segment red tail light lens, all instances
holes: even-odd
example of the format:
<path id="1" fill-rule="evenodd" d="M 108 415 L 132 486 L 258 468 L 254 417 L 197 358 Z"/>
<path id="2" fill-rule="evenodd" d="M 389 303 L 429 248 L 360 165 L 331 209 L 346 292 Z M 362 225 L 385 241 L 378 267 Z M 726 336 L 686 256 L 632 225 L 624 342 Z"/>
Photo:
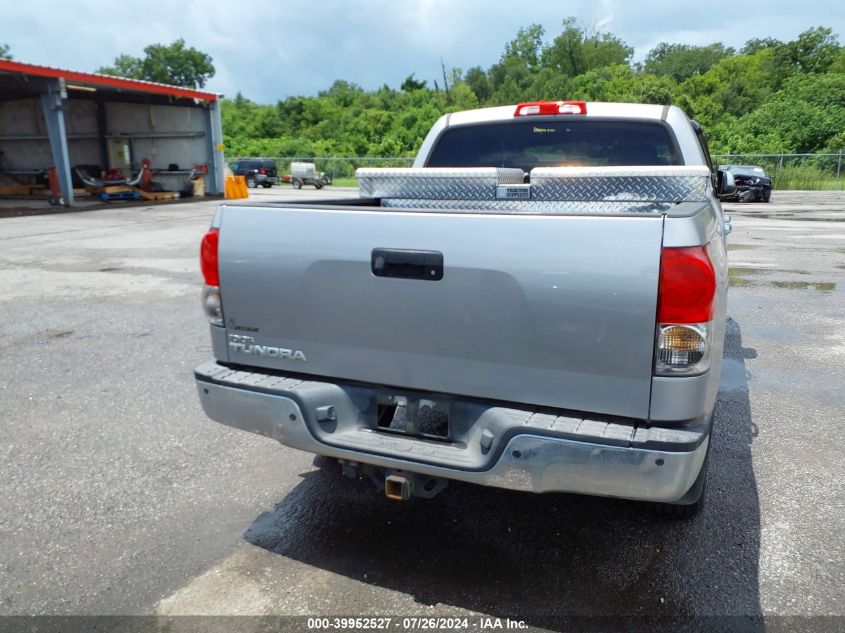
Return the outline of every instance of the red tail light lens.
<path id="1" fill-rule="evenodd" d="M 261 167 L 258 171 L 259 174 L 266 175 L 266 169 L 263 167 Z"/>
<path id="2" fill-rule="evenodd" d="M 662 248 L 658 296 L 658 324 L 679 324 L 702 323 L 710 321 L 713 316 L 713 305 L 716 288 L 715 272 L 705 246 L 672 248 Z"/>
<path id="3" fill-rule="evenodd" d="M 582 101 L 539 101 L 537 102 L 528 102 L 517 105 L 514 116 L 536 116 L 551 115 L 574 114 L 586 114 L 587 110 L 586 103 Z"/>
<path id="4" fill-rule="evenodd" d="M 218 253 L 219 229 L 213 228 L 206 233 L 201 242 L 200 255 L 200 266 L 206 285 L 213 286 L 219 286 Z"/>

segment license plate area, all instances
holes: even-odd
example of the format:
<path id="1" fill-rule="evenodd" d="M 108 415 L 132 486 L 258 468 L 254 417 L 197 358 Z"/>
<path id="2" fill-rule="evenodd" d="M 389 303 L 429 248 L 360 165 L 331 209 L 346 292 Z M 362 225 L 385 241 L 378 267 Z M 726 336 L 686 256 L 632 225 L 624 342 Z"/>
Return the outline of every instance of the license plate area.
<path id="1" fill-rule="evenodd" d="M 450 405 L 448 401 L 425 397 L 411 397 L 403 395 L 387 394 L 378 394 L 377 399 L 376 430 L 386 432 L 449 441 L 450 437 Z"/>

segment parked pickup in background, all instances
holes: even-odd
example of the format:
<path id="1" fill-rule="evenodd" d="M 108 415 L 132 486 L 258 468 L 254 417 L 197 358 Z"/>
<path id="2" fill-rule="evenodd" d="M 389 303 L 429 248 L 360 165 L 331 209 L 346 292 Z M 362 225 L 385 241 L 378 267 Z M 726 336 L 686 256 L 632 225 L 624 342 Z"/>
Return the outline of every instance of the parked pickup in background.
<path id="1" fill-rule="evenodd" d="M 713 172 L 704 134 L 677 106 L 564 102 L 532 103 L 452 113 L 435 122 L 410 169 L 359 169 L 360 198 L 283 203 L 223 204 L 202 241 L 203 306 L 210 323 L 214 359 L 194 369 L 200 400 L 208 416 L 224 424 L 272 437 L 282 444 L 337 460 L 349 477 L 367 476 L 392 499 L 435 496 L 452 480 L 531 492 L 567 492 L 643 500 L 672 515 L 689 516 L 701 508 L 723 346 L 727 284 L 726 234 L 730 229 L 717 198 L 734 190 L 730 173 Z"/>

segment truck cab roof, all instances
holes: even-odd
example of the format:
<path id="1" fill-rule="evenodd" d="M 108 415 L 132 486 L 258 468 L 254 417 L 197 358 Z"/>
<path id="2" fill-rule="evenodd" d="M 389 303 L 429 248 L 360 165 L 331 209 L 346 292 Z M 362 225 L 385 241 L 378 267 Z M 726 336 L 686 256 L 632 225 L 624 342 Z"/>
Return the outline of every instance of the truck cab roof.
<path id="1" fill-rule="evenodd" d="M 602 102 L 585 102 L 586 113 L 579 115 L 552 115 L 552 119 L 564 116 L 598 117 L 652 119 L 658 120 L 665 119 L 668 109 L 673 108 L 680 111 L 678 107 L 648 104 Z M 518 105 L 507 105 L 475 109 L 456 112 L 446 115 L 449 125 L 462 125 L 476 123 L 508 120 L 514 118 Z"/>
<path id="2" fill-rule="evenodd" d="M 426 137 L 415 159 L 414 167 L 425 167 L 436 142 L 447 129 L 462 126 L 516 122 L 527 120 L 542 122 L 562 121 L 573 122 L 581 120 L 647 120 L 659 123 L 670 129 L 677 143 L 680 164 L 689 165 L 709 165 L 691 122 L 684 112 L 676 106 L 668 105 L 598 102 L 584 102 L 583 113 L 547 115 L 517 116 L 520 105 L 498 106 L 450 113 L 443 115 L 434 125 Z"/>

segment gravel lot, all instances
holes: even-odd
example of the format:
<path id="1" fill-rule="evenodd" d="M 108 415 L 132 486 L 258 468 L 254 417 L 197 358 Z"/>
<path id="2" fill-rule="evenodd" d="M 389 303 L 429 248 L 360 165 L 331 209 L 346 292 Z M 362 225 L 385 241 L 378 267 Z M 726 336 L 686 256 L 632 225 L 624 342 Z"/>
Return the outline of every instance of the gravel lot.
<path id="1" fill-rule="evenodd" d="M 705 512 L 692 521 L 677 523 L 655 518 L 635 503 L 564 495 L 535 496 L 454 484 L 435 500 L 391 504 L 367 484 L 313 468 L 310 456 L 210 422 L 201 412 L 190 369 L 210 356 L 207 327 L 199 306 L 198 243 L 218 203 L 211 202 L 0 219 L 0 411 L 0 614 L 144 614 L 487 615 L 522 619 L 533 627 L 562 628 L 551 616 L 746 616 L 718 622 L 758 630 L 845 626 L 845 459 L 845 194 L 777 191 L 769 204 L 732 205 L 730 318 Z M 254 198 L 337 196 L 338 191 L 273 190 L 256 192 Z"/>

